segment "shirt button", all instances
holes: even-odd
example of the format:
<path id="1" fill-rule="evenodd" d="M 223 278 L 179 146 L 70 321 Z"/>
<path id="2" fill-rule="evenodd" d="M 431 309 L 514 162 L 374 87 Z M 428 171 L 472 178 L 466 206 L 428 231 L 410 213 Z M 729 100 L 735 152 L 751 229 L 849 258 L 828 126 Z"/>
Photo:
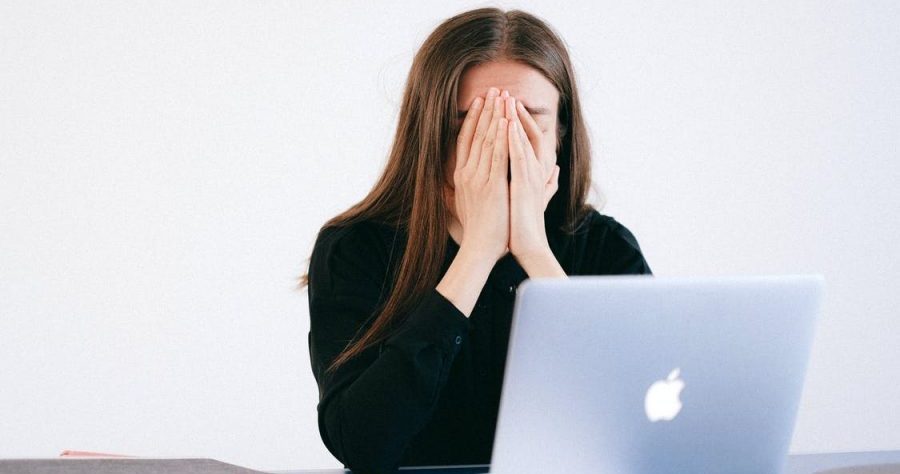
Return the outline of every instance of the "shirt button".
<path id="1" fill-rule="evenodd" d="M 462 340 L 461 336 L 456 336 L 455 343 L 457 344 L 461 344 L 461 340 Z"/>

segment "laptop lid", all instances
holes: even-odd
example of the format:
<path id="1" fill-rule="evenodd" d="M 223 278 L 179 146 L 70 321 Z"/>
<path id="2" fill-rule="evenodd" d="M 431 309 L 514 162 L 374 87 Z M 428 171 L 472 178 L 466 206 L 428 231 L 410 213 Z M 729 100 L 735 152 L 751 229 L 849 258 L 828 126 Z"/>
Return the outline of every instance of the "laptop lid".
<path id="1" fill-rule="evenodd" d="M 618 275 L 526 280 L 520 287 L 515 304 L 490 472 L 502 474 L 529 472 L 647 474 L 699 472 L 780 473 L 791 439 L 824 284 L 821 275 L 713 277 L 665 277 L 646 275 Z"/>

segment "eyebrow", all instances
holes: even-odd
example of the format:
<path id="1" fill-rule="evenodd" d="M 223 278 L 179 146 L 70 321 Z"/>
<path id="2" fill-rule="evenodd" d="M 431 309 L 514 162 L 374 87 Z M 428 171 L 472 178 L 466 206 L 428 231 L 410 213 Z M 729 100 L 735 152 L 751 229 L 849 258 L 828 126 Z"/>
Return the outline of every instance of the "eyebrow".
<path id="1" fill-rule="evenodd" d="M 550 111 L 549 108 L 540 106 L 538 107 L 534 107 L 524 106 L 527 112 L 532 115 L 549 115 Z M 459 110 L 457 118 L 461 119 L 465 117 L 469 110 Z"/>

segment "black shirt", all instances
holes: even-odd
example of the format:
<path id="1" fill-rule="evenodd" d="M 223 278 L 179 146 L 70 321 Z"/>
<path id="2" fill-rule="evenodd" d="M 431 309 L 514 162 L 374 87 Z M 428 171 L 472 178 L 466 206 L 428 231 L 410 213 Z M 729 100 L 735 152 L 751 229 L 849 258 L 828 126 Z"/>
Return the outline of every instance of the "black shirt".
<path id="1" fill-rule="evenodd" d="M 387 225 L 373 222 L 358 222 L 345 227 L 322 229 L 316 240 L 310 261 L 309 278 L 310 331 L 308 336 L 312 370 L 319 387 L 318 424 L 322 440 L 332 454 L 354 472 L 393 472 L 400 466 L 490 464 L 516 288 L 528 275 L 509 253 L 495 264 L 469 318 L 433 288 L 409 314 L 403 325 L 382 344 L 371 347 L 327 376 L 324 369 L 345 347 L 349 340 L 358 338 L 371 324 L 374 309 L 389 295 L 384 281 L 399 263 L 405 244 L 405 233 Z M 593 211 L 580 222 L 575 235 L 547 233 L 551 249 L 567 275 L 652 274 L 632 233 L 612 217 Z M 448 234 L 448 248 L 441 275 L 447 270 L 460 247 Z"/>

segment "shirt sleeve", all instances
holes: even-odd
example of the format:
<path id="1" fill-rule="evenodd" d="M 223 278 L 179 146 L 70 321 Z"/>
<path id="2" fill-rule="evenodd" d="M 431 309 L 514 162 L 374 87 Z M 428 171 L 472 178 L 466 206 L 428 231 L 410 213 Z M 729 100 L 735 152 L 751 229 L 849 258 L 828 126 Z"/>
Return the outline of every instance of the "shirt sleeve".
<path id="1" fill-rule="evenodd" d="M 310 261 L 309 280 L 310 332 L 308 337 L 312 369 L 319 388 L 318 419 L 319 431 L 325 445 L 334 456 L 355 472 L 394 472 L 411 440 L 431 418 L 441 390 L 446 383 L 450 367 L 471 324 L 468 318 L 435 289 L 429 290 L 421 301 L 408 311 L 402 324 L 380 345 L 370 347 L 331 373 L 325 373 L 326 368 L 351 340 L 356 340 L 370 327 L 380 303 L 385 272 L 377 249 L 373 248 L 374 238 L 355 232 L 319 235 Z"/>
<path id="2" fill-rule="evenodd" d="M 652 271 L 644 256 L 637 239 L 629 229 L 613 218 L 608 216 L 603 216 L 602 244 L 600 245 L 598 254 L 594 260 L 597 262 L 594 266 L 592 273 L 600 275 L 645 274 L 652 275 Z"/>

